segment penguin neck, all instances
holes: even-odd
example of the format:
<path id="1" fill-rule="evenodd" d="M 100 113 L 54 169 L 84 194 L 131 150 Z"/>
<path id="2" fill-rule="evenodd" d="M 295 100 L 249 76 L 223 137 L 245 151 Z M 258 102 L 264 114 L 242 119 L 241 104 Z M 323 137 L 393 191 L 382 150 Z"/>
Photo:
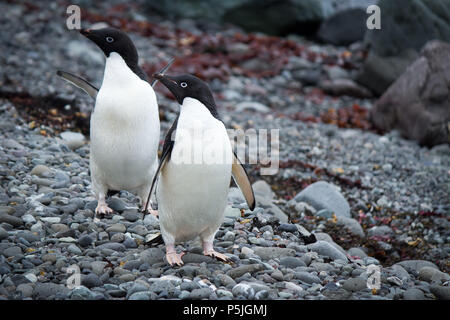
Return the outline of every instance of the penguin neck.
<path id="1" fill-rule="evenodd" d="M 113 76 L 119 76 L 120 74 L 127 73 L 131 72 L 142 80 L 147 81 L 146 75 L 141 68 L 137 65 L 137 59 L 130 59 L 128 58 L 124 59 L 119 53 L 113 52 L 109 54 L 106 60 L 105 71 L 105 76 L 108 71 L 116 75 Z"/>
<path id="2" fill-rule="evenodd" d="M 127 83 L 131 80 L 136 80 L 137 76 L 120 55 L 114 52 L 109 55 L 109 56 L 106 60 L 106 62 L 103 82 Z"/>
<path id="3" fill-rule="evenodd" d="M 196 129 L 214 126 L 218 121 L 221 122 L 221 120 L 212 114 L 210 110 L 200 101 L 194 98 L 185 97 L 181 106 L 179 118 L 177 128 L 182 128 L 191 130 L 196 130 Z"/>
<path id="4" fill-rule="evenodd" d="M 202 101 L 195 98 L 187 97 L 183 99 L 181 106 L 181 111 L 182 113 L 184 109 L 185 111 L 183 112 L 187 112 L 191 114 L 199 114 L 197 115 L 203 114 L 211 116 L 217 119 L 217 120 L 221 120 L 216 108 L 216 106 L 213 100 L 206 99 L 205 101 Z"/>

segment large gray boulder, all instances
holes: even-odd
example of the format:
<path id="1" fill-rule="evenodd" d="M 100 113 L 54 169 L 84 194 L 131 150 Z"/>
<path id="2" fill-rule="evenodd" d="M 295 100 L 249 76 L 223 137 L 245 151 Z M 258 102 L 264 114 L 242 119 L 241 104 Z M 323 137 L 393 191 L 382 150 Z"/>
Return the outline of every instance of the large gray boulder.
<path id="1" fill-rule="evenodd" d="M 366 30 L 364 42 L 370 46 L 370 52 L 362 71 L 358 78 L 359 82 L 380 95 L 405 71 L 406 67 L 416 59 L 420 50 L 429 40 L 438 39 L 450 42 L 450 0 L 380 0 L 378 4 L 381 12 L 381 30 Z"/>
<path id="2" fill-rule="evenodd" d="M 347 201 L 339 191 L 336 186 L 333 185 L 324 181 L 319 181 L 310 185 L 295 196 L 294 200 L 298 202 L 305 202 L 311 205 L 317 210 L 327 209 L 334 213 L 338 217 L 345 217 L 350 218 L 350 207 Z"/>
<path id="3" fill-rule="evenodd" d="M 430 41 L 422 50 L 420 56 L 406 71 L 383 95 L 375 104 L 371 112 L 372 122 L 379 128 L 385 131 L 397 129 L 407 138 L 417 140 L 421 145 L 430 146 L 449 142 L 450 102 L 450 44 L 439 41 Z"/>
<path id="4" fill-rule="evenodd" d="M 357 41 L 363 40 L 366 29 L 366 21 L 368 17 L 366 11 L 361 8 L 354 8 L 342 11 L 336 13 L 322 22 L 317 35 L 321 41 L 335 45 L 349 45 Z"/>

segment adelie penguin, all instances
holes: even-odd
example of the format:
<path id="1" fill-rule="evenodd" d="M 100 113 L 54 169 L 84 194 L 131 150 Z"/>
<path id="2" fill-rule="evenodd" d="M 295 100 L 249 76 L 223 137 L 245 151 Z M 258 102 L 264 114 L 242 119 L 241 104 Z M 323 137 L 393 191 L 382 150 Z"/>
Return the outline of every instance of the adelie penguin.
<path id="1" fill-rule="evenodd" d="M 223 221 L 231 175 L 242 191 L 250 209 L 254 210 L 255 202 L 252 188 L 244 168 L 233 152 L 231 145 L 224 123 L 220 120 L 212 93 L 208 85 L 201 80 L 191 75 L 171 76 L 156 73 L 154 77 L 170 90 L 181 106 L 180 112 L 166 135 L 161 159 L 148 198 L 149 199 L 155 186 L 158 205 L 161 232 L 166 248 L 166 259 L 170 265 L 183 265 L 182 254 L 176 252 L 175 243 L 191 240 L 199 236 L 202 242 L 204 255 L 211 256 L 227 262 L 229 257 L 215 251 L 213 247 L 213 241 L 216 233 Z"/>
<path id="2" fill-rule="evenodd" d="M 103 81 L 99 90 L 93 85 L 81 78 L 66 72 L 59 71 L 58 75 L 78 86 L 95 99 L 95 105 L 90 122 L 90 171 L 93 191 L 98 201 L 95 213 L 110 214 L 113 210 L 106 205 L 106 197 L 108 190 L 125 190 L 137 193 L 144 208 L 148 208 L 146 201 L 149 192 L 152 180 L 158 166 L 158 158 L 157 153 L 160 134 L 160 126 L 157 99 L 153 88 L 147 81 L 146 75 L 138 65 L 138 53 L 133 43 L 126 33 L 114 28 L 105 28 L 96 30 L 84 29 L 79 32 L 92 41 L 104 52 L 106 59 Z M 150 205 L 149 211 L 155 214 Z"/>

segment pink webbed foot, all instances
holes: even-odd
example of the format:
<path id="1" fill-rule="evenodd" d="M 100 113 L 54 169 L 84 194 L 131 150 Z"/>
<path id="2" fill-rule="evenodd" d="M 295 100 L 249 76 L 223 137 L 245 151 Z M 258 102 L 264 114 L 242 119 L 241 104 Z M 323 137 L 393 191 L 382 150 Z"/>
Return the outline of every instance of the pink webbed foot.
<path id="1" fill-rule="evenodd" d="M 113 213 L 113 210 L 111 208 L 110 209 L 106 203 L 99 203 L 96 208 L 95 211 L 96 214 L 107 215 Z"/>
<path id="2" fill-rule="evenodd" d="M 174 251 L 172 252 L 170 252 L 166 253 L 166 259 L 170 266 L 178 265 L 179 266 L 183 265 L 184 263 L 181 258 L 185 253 L 183 252 L 179 254 Z"/>
<path id="3" fill-rule="evenodd" d="M 231 262 L 231 261 L 229 257 L 214 250 L 212 243 L 206 242 L 204 242 L 203 245 L 203 253 L 205 256 L 209 256 L 213 258 L 215 258 L 224 262 Z"/>
<path id="4" fill-rule="evenodd" d="M 157 219 L 159 215 L 158 214 L 158 210 L 154 210 L 150 208 L 150 209 L 147 210 L 148 213 L 156 217 Z"/>
<path id="5" fill-rule="evenodd" d="M 212 250 L 205 252 L 204 250 L 203 254 L 206 256 L 209 256 L 215 258 L 224 262 L 231 262 L 231 261 L 229 257 L 225 255 L 215 251 L 216 250 Z"/>

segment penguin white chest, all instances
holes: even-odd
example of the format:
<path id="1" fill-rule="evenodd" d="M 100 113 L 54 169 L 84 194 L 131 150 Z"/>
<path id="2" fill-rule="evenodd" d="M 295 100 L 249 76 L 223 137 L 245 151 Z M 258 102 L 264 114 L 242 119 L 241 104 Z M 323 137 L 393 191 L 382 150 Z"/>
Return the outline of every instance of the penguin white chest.
<path id="1" fill-rule="evenodd" d="M 165 166 L 161 173 L 157 190 L 157 195 L 159 206 L 161 228 L 164 236 L 171 238 L 175 241 L 184 241 L 192 239 L 198 236 L 205 238 L 214 234 L 222 223 L 231 176 L 232 149 L 227 132 L 222 122 L 213 117 L 207 108 L 197 100 L 189 98 L 185 98 L 182 105 L 175 136 L 175 141 L 170 160 Z"/>
<path id="2" fill-rule="evenodd" d="M 123 59 L 118 54 L 112 53 L 107 60 L 103 82 L 97 97 L 94 111 L 91 117 L 91 172 L 103 184 L 110 189 L 121 189 L 130 190 L 140 186 L 153 176 L 151 172 L 157 158 L 160 126 L 156 96 L 151 86 L 140 78 L 130 70 Z"/>

